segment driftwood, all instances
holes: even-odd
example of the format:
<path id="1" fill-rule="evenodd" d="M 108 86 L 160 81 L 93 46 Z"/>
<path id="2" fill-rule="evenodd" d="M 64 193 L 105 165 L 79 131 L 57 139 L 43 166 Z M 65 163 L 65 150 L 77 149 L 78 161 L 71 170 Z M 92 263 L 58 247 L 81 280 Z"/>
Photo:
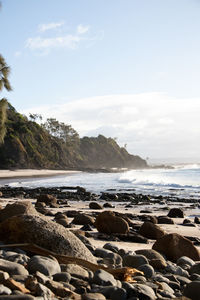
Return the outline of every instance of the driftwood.
<path id="1" fill-rule="evenodd" d="M 115 278 L 121 281 L 135 282 L 135 280 L 131 277 L 138 275 L 143 275 L 144 273 L 134 268 L 127 267 L 119 268 L 114 269 L 95 264 L 80 258 L 73 257 L 64 255 L 61 255 L 31 243 L 24 243 L 20 244 L 14 244 L 0 245 L 0 249 L 7 248 L 20 248 L 31 252 L 35 254 L 46 256 L 50 255 L 54 257 L 58 260 L 59 263 L 66 264 L 76 264 L 86 268 L 94 272 L 100 269 L 102 269 L 113 275 Z"/>

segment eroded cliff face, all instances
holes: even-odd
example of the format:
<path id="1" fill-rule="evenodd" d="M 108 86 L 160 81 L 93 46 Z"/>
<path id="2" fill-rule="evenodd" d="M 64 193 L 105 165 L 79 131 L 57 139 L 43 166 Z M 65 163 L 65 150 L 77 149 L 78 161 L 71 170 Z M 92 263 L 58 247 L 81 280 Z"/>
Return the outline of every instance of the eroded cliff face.
<path id="1" fill-rule="evenodd" d="M 93 169 L 106 168 L 143 168 L 147 167 L 147 162 L 138 156 L 130 155 L 125 148 L 120 148 L 114 139 L 105 137 L 101 135 L 97 137 L 92 137 L 76 138 L 76 141 L 65 142 L 61 139 L 50 134 L 43 128 L 35 122 L 28 120 L 27 117 L 20 114 L 9 104 L 8 115 L 8 119 L 6 123 L 7 131 L 4 142 L 0 147 L 0 168 L 38 168 L 61 169 L 80 169 L 89 168 Z"/>

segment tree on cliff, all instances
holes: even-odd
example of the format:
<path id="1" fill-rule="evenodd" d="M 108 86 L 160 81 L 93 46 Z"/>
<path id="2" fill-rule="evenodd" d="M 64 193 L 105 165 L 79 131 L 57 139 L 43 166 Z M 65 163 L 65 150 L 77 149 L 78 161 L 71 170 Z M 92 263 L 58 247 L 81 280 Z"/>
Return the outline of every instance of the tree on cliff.
<path id="1" fill-rule="evenodd" d="M 10 72 L 10 68 L 9 67 L 6 63 L 2 55 L 0 53 L 0 93 L 4 88 L 8 91 L 12 91 L 10 90 L 12 89 L 10 84 L 8 78 Z M 6 132 L 5 122 L 7 117 L 7 106 L 8 104 L 6 99 L 4 98 L 3 97 L 0 101 L 0 142 L 1 144 L 4 140 L 4 139 Z"/>

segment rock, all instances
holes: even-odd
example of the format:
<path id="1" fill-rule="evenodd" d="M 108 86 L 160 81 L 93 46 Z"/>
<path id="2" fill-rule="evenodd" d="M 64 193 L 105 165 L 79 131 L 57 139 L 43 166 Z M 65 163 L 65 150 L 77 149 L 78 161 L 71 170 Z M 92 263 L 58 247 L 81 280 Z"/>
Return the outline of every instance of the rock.
<path id="1" fill-rule="evenodd" d="M 193 244 L 192 242 L 187 239 L 176 233 L 170 233 L 172 234 L 167 234 L 162 237 L 156 241 L 153 245 L 152 249 L 153 249 L 163 254 L 170 260 L 176 262 L 180 257 L 185 256 L 189 257 L 195 261 L 200 260 L 200 254 L 198 250 Z"/>
<path id="2" fill-rule="evenodd" d="M 134 298 L 137 299 L 153 300 L 157 299 L 156 294 L 155 296 L 154 290 L 150 287 L 144 284 L 138 284 L 140 283 L 134 284 L 136 283 L 132 284 L 124 283 L 126 284 L 123 284 L 124 289 L 126 285 L 126 290 L 128 294 L 128 299 L 134 299 L 130 297 L 136 297 L 138 298 Z"/>
<path id="3" fill-rule="evenodd" d="M 53 275 L 53 280 L 56 281 L 61 282 L 59 281 L 66 282 L 70 282 L 71 278 L 71 275 L 67 272 L 60 272 Z"/>
<path id="4" fill-rule="evenodd" d="M 165 260 L 163 256 L 158 252 L 152 249 L 139 249 L 141 250 L 136 250 L 135 252 L 136 254 L 143 255 L 150 261 L 153 259 L 155 259 L 160 260 L 165 262 Z"/>
<path id="5" fill-rule="evenodd" d="M 36 298 L 30 295 L 24 294 L 20 294 L 22 295 L 16 294 L 18 295 L 2 295 L 0 296 L 0 300 L 35 300 Z"/>
<path id="6" fill-rule="evenodd" d="M 167 216 L 173 218 L 184 218 L 184 213 L 182 209 L 178 208 L 174 208 L 170 209 L 170 210 Z"/>
<path id="7" fill-rule="evenodd" d="M 127 298 L 127 294 L 125 289 L 121 288 L 116 288 L 116 290 L 115 290 L 111 293 L 110 298 L 112 300 L 126 300 Z"/>
<path id="8" fill-rule="evenodd" d="M 105 244 L 104 244 L 103 248 L 107 249 L 115 253 L 118 253 L 119 249 L 117 246 L 111 243 L 107 243 Z"/>
<path id="9" fill-rule="evenodd" d="M 94 252 L 94 255 L 98 257 L 102 257 L 103 259 L 104 264 L 112 268 L 118 268 L 122 266 L 122 257 L 118 254 L 108 250 L 100 248 L 96 248 Z"/>
<path id="10" fill-rule="evenodd" d="M 90 202 L 89 204 L 89 208 L 92 209 L 103 209 L 103 208 L 99 203 L 95 202 Z"/>
<path id="11" fill-rule="evenodd" d="M 81 295 L 79 295 L 73 292 L 67 288 L 62 285 L 64 284 L 61 284 L 61 283 L 50 280 L 46 283 L 46 285 L 55 295 L 60 297 L 62 298 L 69 297 L 70 300 L 70 297 L 73 299 L 81 300 Z"/>
<path id="12" fill-rule="evenodd" d="M 57 223 L 63 226 L 64 227 L 68 227 L 68 225 L 69 225 L 67 216 L 63 215 L 63 217 L 57 218 L 55 219 L 56 223 Z"/>
<path id="13" fill-rule="evenodd" d="M 8 261 L 3 259 L 0 259 L 0 270 L 9 273 L 9 275 L 27 275 L 29 274 L 27 270 L 20 264 L 13 262 Z"/>
<path id="14" fill-rule="evenodd" d="M 177 265 L 180 266 L 184 265 L 193 266 L 195 263 L 192 259 L 186 256 L 184 256 L 180 257 L 177 261 Z"/>
<path id="15" fill-rule="evenodd" d="M 200 281 L 194 281 L 190 283 L 186 285 L 186 286 L 183 291 L 183 295 L 187 297 L 192 300 L 196 300 L 199 299 L 200 291 Z"/>
<path id="16" fill-rule="evenodd" d="M 86 293 L 82 295 L 82 300 L 106 300 L 105 296 L 103 294 L 97 293 Z"/>
<path id="17" fill-rule="evenodd" d="M 79 214 L 75 216 L 72 222 L 73 224 L 80 225 L 85 225 L 89 224 L 90 225 L 94 225 L 95 221 L 96 220 L 92 217 L 88 215 L 79 213 Z"/>
<path id="18" fill-rule="evenodd" d="M 50 259 L 49 257 L 39 256 L 40 255 L 36 255 L 32 257 L 31 258 L 29 261 L 27 266 L 29 271 L 31 274 L 35 274 L 38 271 L 47 276 L 50 276 L 55 274 L 61 271 L 59 263 L 58 264 L 57 260 Z"/>
<path id="19" fill-rule="evenodd" d="M 157 220 L 158 218 L 158 224 L 174 224 L 174 220 L 167 216 L 158 216 Z"/>
<path id="20" fill-rule="evenodd" d="M 37 197 L 37 202 L 43 202 L 47 205 L 53 208 L 56 208 L 60 206 L 58 205 L 56 197 L 53 196 L 48 194 L 42 194 Z"/>
<path id="21" fill-rule="evenodd" d="M 145 264 L 140 266 L 139 265 L 138 270 L 143 272 L 145 277 L 148 278 L 152 278 L 154 275 L 154 269 L 151 265 L 147 264 Z"/>
<path id="22" fill-rule="evenodd" d="M 98 231 L 103 233 L 110 234 L 115 233 L 124 234 L 128 233 L 129 229 L 129 226 L 127 222 L 123 218 L 115 216 L 116 215 L 112 212 L 110 211 L 106 211 L 101 213 L 100 213 L 96 219 L 95 224 L 96 227 Z"/>
<path id="23" fill-rule="evenodd" d="M 12 293 L 11 289 L 10 289 L 4 285 L 2 284 L 0 284 L 0 295 L 10 295 Z"/>
<path id="24" fill-rule="evenodd" d="M 108 286 L 112 285 L 113 286 L 117 286 L 117 282 L 112 274 L 109 273 L 103 270 L 100 269 L 98 270 L 94 273 L 94 276 L 92 280 L 93 283 L 101 286 Z"/>
<path id="25" fill-rule="evenodd" d="M 0 222 L 2 222 L 7 219 L 13 216 L 24 214 L 34 215 L 38 215 L 38 213 L 35 209 L 30 201 L 19 201 L 12 204 L 7 204 L 5 208 L 1 210 L 0 211 Z"/>
<path id="26" fill-rule="evenodd" d="M 62 226 L 54 222 L 49 220 L 45 217 L 29 215 L 20 215 L 8 219 L 0 224 L 0 239 L 6 241 L 13 243 L 32 243 L 56 253 L 81 258 L 95 263 L 96 261 L 93 255 L 87 248 L 77 237 Z"/>
<path id="27" fill-rule="evenodd" d="M 104 208 L 114 208 L 114 207 L 111 203 L 107 202 L 106 201 L 103 205 Z"/>
<path id="28" fill-rule="evenodd" d="M 83 279 L 85 279 L 85 280 L 89 278 L 89 274 L 87 270 L 86 270 L 82 267 L 78 265 L 74 264 L 69 264 L 65 265 L 61 265 L 61 268 L 62 272 L 68 272 L 71 276 Z"/>
<path id="29" fill-rule="evenodd" d="M 141 226 L 139 230 L 139 234 L 140 234 L 145 237 L 151 239 L 156 239 L 156 240 L 161 237 L 165 234 L 164 230 L 159 227 L 158 225 L 154 224 L 151 222 L 144 222 L 142 226 Z"/>
<path id="30" fill-rule="evenodd" d="M 200 275 L 200 262 L 198 262 L 191 266 L 190 270 L 189 268 L 189 273 L 192 274 L 196 273 L 196 274 Z"/>
<path id="31" fill-rule="evenodd" d="M 123 265 L 128 267 L 137 268 L 142 265 L 147 264 L 148 264 L 148 261 L 146 257 L 142 255 L 127 255 L 123 257 Z"/>

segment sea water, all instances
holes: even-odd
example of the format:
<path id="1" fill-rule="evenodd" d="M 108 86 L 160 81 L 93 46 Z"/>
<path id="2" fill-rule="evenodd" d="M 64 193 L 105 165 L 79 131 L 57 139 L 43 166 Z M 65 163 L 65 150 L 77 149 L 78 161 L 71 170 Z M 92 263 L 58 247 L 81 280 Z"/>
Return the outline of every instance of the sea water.
<path id="1" fill-rule="evenodd" d="M 18 179 L 14 179 L 0 180 L 0 185 L 2 186 L 6 184 L 13 187 L 19 187 L 21 186 L 31 188 L 41 187 L 68 186 L 81 186 L 92 192 L 98 193 L 107 191 L 114 192 L 131 192 L 155 195 L 169 195 L 181 197 L 191 197 L 198 199 L 200 195 L 200 165 L 196 164 L 191 165 L 178 165 L 171 169 L 164 168 L 156 169 L 131 170 L 117 173 L 92 173 L 82 172 L 50 177 Z"/>

